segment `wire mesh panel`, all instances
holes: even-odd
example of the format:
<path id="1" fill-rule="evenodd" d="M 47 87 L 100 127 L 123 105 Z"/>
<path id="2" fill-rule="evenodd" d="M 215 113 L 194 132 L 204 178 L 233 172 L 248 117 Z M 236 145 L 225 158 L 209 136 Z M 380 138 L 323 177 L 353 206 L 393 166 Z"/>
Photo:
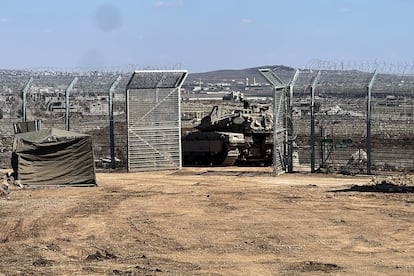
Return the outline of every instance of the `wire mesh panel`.
<path id="1" fill-rule="evenodd" d="M 39 74 L 34 76 L 32 85 L 30 91 L 27 95 L 27 119 L 30 120 L 41 118 L 44 127 L 53 127 L 61 129 L 65 129 L 66 115 L 66 91 L 71 83 L 77 77 L 73 74 L 66 74 L 64 73 L 60 75 L 54 75 L 52 76 Z M 69 102 L 72 108 L 69 107 L 70 114 L 75 112 L 79 115 L 74 104 Z"/>
<path id="2" fill-rule="evenodd" d="M 293 168 L 294 171 L 303 170 L 309 170 L 311 162 L 310 133 L 311 132 L 310 123 L 311 116 L 310 111 L 310 105 L 311 101 L 310 86 L 313 79 L 317 76 L 317 71 L 307 70 L 301 70 L 297 79 L 296 84 L 293 88 L 292 111 L 292 119 L 294 143 Z"/>
<path id="3" fill-rule="evenodd" d="M 286 144 L 287 146 L 286 117 L 286 97 L 287 89 L 276 89 L 274 96 L 273 111 L 274 116 L 273 117 L 274 123 L 273 121 L 274 130 L 273 134 L 274 138 L 273 140 L 274 146 L 274 153 L 273 163 L 276 173 L 285 172 L 286 168 L 287 151 Z"/>
<path id="4" fill-rule="evenodd" d="M 414 171 L 414 75 L 385 74 L 378 74 L 372 90 L 372 161 L 372 172 L 375 173 L 390 171 Z"/>
<path id="5" fill-rule="evenodd" d="M 110 153 L 109 148 L 109 124 L 108 117 L 109 87 L 119 74 L 111 73 L 84 72 L 68 73 L 65 72 L 49 74 L 48 72 L 33 72 L 33 81 L 29 93 L 27 93 L 27 103 L 26 110 L 28 120 L 42 119 L 42 127 L 48 128 L 51 127 L 65 129 L 68 125 L 70 130 L 82 133 L 86 133 L 93 136 L 93 143 L 94 155 L 98 161 L 108 159 Z M 126 85 L 125 83 L 122 90 L 124 95 Z M 97 162 L 98 168 L 103 166 L 100 166 L 102 162 Z M 123 101 L 122 108 L 124 110 L 125 106 Z M 69 108 L 67 111 L 67 103 Z"/>
<path id="6" fill-rule="evenodd" d="M 349 173 L 364 172 L 366 168 L 365 132 L 366 128 L 366 108 L 367 84 L 372 73 L 359 72 L 351 70 L 301 70 L 298 82 L 294 89 L 294 111 L 293 122 L 297 134 L 296 141 L 301 164 L 295 168 L 300 169 L 306 168 L 313 163 L 315 171 L 327 171 Z M 313 132 L 311 132 L 311 102 L 314 101 L 313 113 L 314 112 Z M 317 72 L 321 73 L 314 87 L 310 85 L 316 77 Z"/>
<path id="7" fill-rule="evenodd" d="M 344 71 L 331 70 L 323 72 L 316 93 L 318 108 L 316 115 L 317 125 L 316 139 L 318 144 L 316 157 L 320 169 L 346 173 L 362 173 L 366 171 L 366 151 L 365 146 L 366 132 L 366 108 L 367 86 L 372 73 L 358 72 L 352 70 Z"/>
<path id="8" fill-rule="evenodd" d="M 153 169 L 176 169 L 181 167 L 181 138 L 180 109 L 180 88 L 187 75 L 187 71 L 136 71 L 132 76 L 127 86 L 127 127 L 128 149 L 128 171 L 137 171 Z"/>
<path id="9" fill-rule="evenodd" d="M 316 129 L 315 138 L 317 143 L 316 152 L 316 164 L 318 169 L 350 174 L 361 173 L 371 173 L 376 174 L 386 171 L 412 171 L 414 167 L 414 144 L 412 140 L 414 132 L 413 116 L 414 106 L 414 77 L 407 66 L 398 66 L 374 63 L 359 64 L 331 63 L 322 62 L 317 64 L 313 64 L 313 69 L 303 70 L 307 72 L 321 70 L 322 74 L 317 86 L 315 97 L 316 109 Z M 296 103 L 304 98 L 299 87 L 295 87 L 295 91 L 300 90 L 295 94 Z M 308 122 L 300 120 L 295 120 L 297 129 Z M 300 147 L 306 143 L 299 134 L 297 141 Z M 295 107 L 300 108 L 301 104 Z"/>

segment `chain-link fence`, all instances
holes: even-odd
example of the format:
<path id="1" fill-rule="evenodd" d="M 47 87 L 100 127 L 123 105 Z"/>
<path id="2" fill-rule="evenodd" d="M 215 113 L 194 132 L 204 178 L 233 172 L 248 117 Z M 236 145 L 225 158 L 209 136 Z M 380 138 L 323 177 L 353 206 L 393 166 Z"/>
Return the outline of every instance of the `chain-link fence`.
<path id="1" fill-rule="evenodd" d="M 282 105 L 291 104 L 292 110 L 287 107 L 286 120 L 279 120 L 280 129 L 286 128 L 289 139 L 277 139 L 283 143 L 289 143 L 293 140 L 291 157 L 288 150 L 282 149 L 285 160 L 292 158 L 293 171 L 307 170 L 349 173 L 376 173 L 395 171 L 414 171 L 414 82 L 414 66 L 406 64 L 396 64 L 373 62 L 358 63 L 337 61 L 333 62 L 313 61 L 301 69 L 294 85 L 291 86 L 292 98 L 289 94 Z M 127 154 L 126 104 L 125 91 L 132 72 L 91 72 L 83 73 L 47 71 L 9 71 L 0 71 L 0 126 L 3 133 L 0 148 L 2 167 L 7 168 L 9 164 L 13 135 L 13 124 L 25 120 L 41 119 L 43 127 L 66 128 L 69 120 L 70 130 L 93 135 L 95 156 L 98 167 L 110 167 L 111 146 L 109 104 L 110 100 L 110 88 L 119 75 L 122 79 L 113 91 L 113 115 L 116 165 L 120 168 L 126 168 Z M 222 94 L 219 99 L 183 100 L 181 107 L 183 133 L 189 130 L 217 104 L 230 110 L 235 106 L 231 101 L 222 101 Z M 283 67 L 271 68 L 288 85 L 295 72 L 294 68 Z M 272 97 L 271 87 L 263 85 L 264 97 L 259 101 L 271 103 Z M 256 87 L 251 85 L 245 92 L 245 98 L 256 98 Z M 212 96 L 195 92 L 187 97 Z M 234 82 L 242 83 L 247 76 L 243 76 Z M 67 103 L 69 103 L 69 117 L 67 118 Z M 259 81 L 259 72 L 255 77 Z M 287 124 L 293 125 L 293 130 Z"/>
<path id="2" fill-rule="evenodd" d="M 309 68 L 302 70 L 297 84 L 294 88 L 294 114 L 293 119 L 297 136 L 296 142 L 300 158 L 300 164 L 306 167 L 312 167 L 312 156 L 314 156 L 315 171 L 332 171 L 352 174 L 359 173 L 379 173 L 385 171 L 412 171 L 414 167 L 414 144 L 412 139 L 414 132 L 414 78 L 412 67 L 391 65 L 387 68 L 385 64 L 373 63 L 315 62 L 310 64 Z M 320 77 L 315 87 L 314 99 L 315 105 L 314 112 L 314 136 L 312 137 L 311 106 L 311 82 L 320 71 Z M 312 150 L 312 138 L 315 142 Z"/>
<path id="3" fill-rule="evenodd" d="M 13 124 L 24 121 L 41 120 L 42 128 L 48 128 L 52 127 L 90 134 L 93 136 L 94 146 L 94 151 L 97 167 L 110 167 L 110 122 L 109 111 L 110 87 L 120 75 L 122 79 L 113 91 L 113 118 L 115 131 L 116 166 L 122 168 L 126 160 L 126 142 L 125 89 L 131 74 L 123 73 L 103 73 L 99 72 L 83 73 L 52 72 L 44 71 L 4 71 L 0 76 L 0 94 L 3 98 L 0 102 L 1 113 L 0 126 L 2 130 L 1 161 L 3 168 L 10 167 L 10 156 L 14 131 Z"/>

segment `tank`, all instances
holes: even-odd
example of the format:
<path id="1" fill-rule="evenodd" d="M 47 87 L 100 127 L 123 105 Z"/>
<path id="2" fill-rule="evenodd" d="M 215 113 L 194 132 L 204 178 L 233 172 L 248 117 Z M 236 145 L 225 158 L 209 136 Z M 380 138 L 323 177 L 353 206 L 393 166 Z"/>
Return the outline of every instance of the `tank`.
<path id="1" fill-rule="evenodd" d="M 201 165 L 220 166 L 243 165 L 269 165 L 272 163 L 273 139 L 273 123 L 271 110 L 269 105 L 252 105 L 243 99 L 240 106 L 228 111 L 224 111 L 218 106 L 214 106 L 209 114 L 202 119 L 199 125 L 194 128 L 197 130 L 182 136 L 182 148 L 184 165 Z"/>

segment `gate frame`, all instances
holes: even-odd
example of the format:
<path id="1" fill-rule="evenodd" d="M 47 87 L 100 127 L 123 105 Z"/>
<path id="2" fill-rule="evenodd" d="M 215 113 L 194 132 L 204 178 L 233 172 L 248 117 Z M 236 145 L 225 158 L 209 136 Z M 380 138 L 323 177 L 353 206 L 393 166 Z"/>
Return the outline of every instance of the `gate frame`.
<path id="1" fill-rule="evenodd" d="M 128 172 L 133 171 L 160 170 L 167 169 L 171 168 L 156 167 L 139 169 L 131 169 L 129 148 L 130 148 L 129 128 L 130 122 L 129 120 L 130 116 L 128 105 L 129 106 L 130 89 L 139 90 L 139 88 L 130 88 L 131 84 L 136 74 L 145 73 L 145 74 L 158 73 L 166 73 L 164 74 L 173 73 L 181 73 L 182 75 L 176 82 L 172 87 L 159 87 L 161 84 L 161 80 L 155 87 L 147 88 L 145 89 L 153 89 L 155 92 L 159 89 L 163 89 L 165 88 L 170 89 L 177 90 L 178 96 L 178 132 L 178 144 L 179 163 L 177 169 L 182 169 L 182 159 L 181 136 L 181 88 L 186 79 L 188 75 L 188 70 L 137 70 L 132 73 L 130 78 L 126 87 L 126 113 L 127 135 L 127 168 Z"/>

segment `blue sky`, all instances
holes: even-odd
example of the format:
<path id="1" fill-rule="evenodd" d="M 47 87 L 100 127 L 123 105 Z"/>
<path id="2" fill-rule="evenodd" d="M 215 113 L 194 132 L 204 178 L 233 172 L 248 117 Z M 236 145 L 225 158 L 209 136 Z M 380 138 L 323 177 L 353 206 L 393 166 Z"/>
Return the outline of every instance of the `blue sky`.
<path id="1" fill-rule="evenodd" d="M 278 64 L 303 68 L 313 59 L 336 61 L 381 61 L 413 63 L 414 0 L 298 0 L 294 1 L 264 0 L 73 0 L 0 0 L 0 69 L 12 69 L 54 67 L 63 69 L 86 68 L 112 68 L 129 64 L 134 64 L 138 68 L 176 68 L 187 69 L 191 72 L 201 72 L 220 69 L 235 69 Z"/>

